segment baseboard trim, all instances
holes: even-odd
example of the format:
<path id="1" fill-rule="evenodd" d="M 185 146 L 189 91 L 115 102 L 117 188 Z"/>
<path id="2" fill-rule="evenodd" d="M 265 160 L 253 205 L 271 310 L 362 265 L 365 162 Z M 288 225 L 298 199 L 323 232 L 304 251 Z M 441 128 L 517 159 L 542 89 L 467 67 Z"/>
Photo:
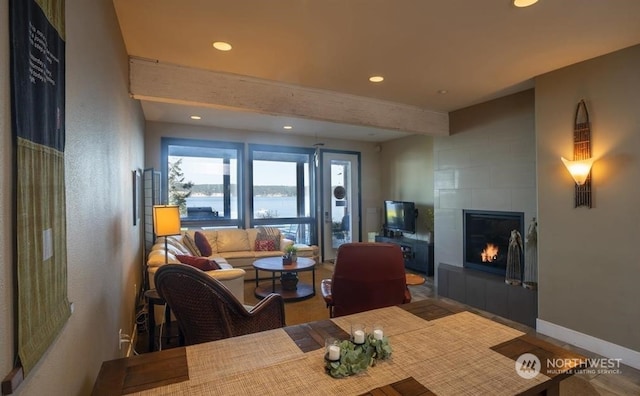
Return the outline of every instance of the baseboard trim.
<path id="1" fill-rule="evenodd" d="M 577 347 L 582 348 L 602 356 L 609 358 L 618 358 L 622 359 L 622 364 L 632 367 L 636 369 L 640 369 L 640 352 L 576 331 L 556 324 L 539 319 L 536 320 L 537 325 L 536 330 L 537 332 L 571 344 Z"/>

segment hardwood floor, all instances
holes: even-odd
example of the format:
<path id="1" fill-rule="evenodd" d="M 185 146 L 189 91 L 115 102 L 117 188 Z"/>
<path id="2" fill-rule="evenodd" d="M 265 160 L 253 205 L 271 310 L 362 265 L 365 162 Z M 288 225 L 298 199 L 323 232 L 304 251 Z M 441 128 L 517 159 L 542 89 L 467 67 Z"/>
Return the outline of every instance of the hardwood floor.
<path id="1" fill-rule="evenodd" d="M 618 395 L 622 396 L 633 395 L 640 395 L 640 370 L 624 365 L 622 365 L 620 374 L 576 374 L 577 377 L 586 381 L 599 395 Z M 416 301 L 427 298 L 434 298 L 443 300 L 463 307 L 467 310 L 499 322 L 552 343 L 577 352 L 585 356 L 592 358 L 597 358 L 601 356 L 556 339 L 538 333 L 532 328 L 465 305 L 450 299 L 438 297 L 435 289 L 433 277 L 428 277 L 423 285 L 417 286 L 410 286 L 413 301 Z M 570 395 L 583 396 L 581 392 L 570 394 Z M 561 395 L 569 394 L 565 393 L 561 392 Z"/>
<path id="2" fill-rule="evenodd" d="M 588 389 L 582 383 L 582 387 L 561 388 L 561 395 L 578 395 L 582 396 L 586 394 L 615 395 L 640 395 L 640 371 L 622 364 L 621 374 L 576 374 L 577 379 L 584 380 Z M 430 298 L 440 299 L 459 306 L 464 309 L 499 322 L 555 344 L 577 352 L 585 356 L 594 358 L 601 357 L 593 353 L 538 333 L 532 328 L 465 305 L 449 299 L 439 297 L 436 292 L 433 277 L 427 277 L 424 284 L 415 286 L 409 286 L 413 301 L 418 301 Z M 316 296 L 304 301 L 286 303 L 285 308 L 288 326 L 295 324 L 328 318 L 328 312 L 319 293 L 319 282 L 325 277 L 329 277 L 332 270 L 332 264 L 326 264 L 316 271 Z M 177 336 L 177 324 L 173 322 L 169 328 L 165 327 L 162 331 L 167 338 L 163 338 L 162 349 L 172 348 L 178 345 Z M 135 349 L 137 353 L 145 353 L 148 349 L 148 340 L 146 330 L 138 333 L 138 339 Z M 246 281 L 245 286 L 245 302 L 252 305 L 257 301 L 253 293 L 255 286 L 254 281 Z M 310 281 L 310 274 L 301 273 L 301 280 Z M 160 333 L 158 328 L 156 334 Z M 307 280 L 304 276 L 309 276 Z"/>

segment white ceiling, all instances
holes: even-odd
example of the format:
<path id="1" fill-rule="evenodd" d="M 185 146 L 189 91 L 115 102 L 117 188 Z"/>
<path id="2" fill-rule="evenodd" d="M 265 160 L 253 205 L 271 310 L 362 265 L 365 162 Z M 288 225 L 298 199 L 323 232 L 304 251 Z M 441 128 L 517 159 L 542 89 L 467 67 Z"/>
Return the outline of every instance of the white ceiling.
<path id="1" fill-rule="evenodd" d="M 128 54 L 133 57 L 294 85 L 399 103 L 445 113 L 533 87 L 533 77 L 576 63 L 640 43 L 640 0 L 542 0 L 527 9 L 516 8 L 507 0 L 140 0 L 113 0 Z M 294 133 L 371 141 L 383 141 L 406 135 L 402 132 L 257 113 L 180 105 L 142 100 L 146 120 L 284 133 L 281 125 L 294 124 Z M 233 51 L 222 52 L 212 49 L 212 41 L 227 41 L 233 45 Z M 370 84 L 368 77 L 374 74 L 386 76 L 381 84 Z M 204 118 L 193 122 L 188 116 L 196 113 Z"/>

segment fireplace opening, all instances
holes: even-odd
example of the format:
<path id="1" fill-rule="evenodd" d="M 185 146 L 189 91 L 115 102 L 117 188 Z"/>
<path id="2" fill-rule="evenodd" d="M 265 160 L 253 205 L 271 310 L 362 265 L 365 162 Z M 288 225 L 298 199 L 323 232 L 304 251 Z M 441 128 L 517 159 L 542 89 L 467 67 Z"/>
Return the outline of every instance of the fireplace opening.
<path id="1" fill-rule="evenodd" d="M 524 238 L 524 212 L 510 212 L 467 210 L 463 210 L 464 225 L 463 230 L 463 245 L 464 267 L 475 269 L 504 276 L 506 275 L 507 256 L 510 236 L 512 230 L 518 230 Z"/>

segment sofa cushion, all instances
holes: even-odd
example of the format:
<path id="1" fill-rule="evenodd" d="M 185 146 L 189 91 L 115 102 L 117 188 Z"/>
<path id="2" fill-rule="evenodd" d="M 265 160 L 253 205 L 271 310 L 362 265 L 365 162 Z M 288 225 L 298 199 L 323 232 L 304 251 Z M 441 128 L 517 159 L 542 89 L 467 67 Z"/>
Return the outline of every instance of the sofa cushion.
<path id="1" fill-rule="evenodd" d="M 257 251 L 274 251 L 276 250 L 275 245 L 275 240 L 272 238 L 268 239 L 256 239 L 255 243 L 255 247 L 254 250 Z"/>
<path id="2" fill-rule="evenodd" d="M 180 236 L 168 236 L 167 238 L 166 236 L 167 244 L 170 248 L 173 247 L 175 252 L 182 252 L 182 254 L 190 254 L 189 250 L 182 242 L 182 237 Z M 165 237 L 159 237 L 157 242 L 162 242 L 163 245 Z"/>
<path id="3" fill-rule="evenodd" d="M 213 252 L 208 240 L 204 234 L 197 230 L 194 234 L 194 240 L 197 247 L 199 251 L 202 256 L 211 256 Z"/>
<path id="4" fill-rule="evenodd" d="M 242 229 L 227 229 L 223 230 L 218 230 L 217 235 L 217 253 L 245 251 L 250 252 L 252 249 L 249 243 L 248 235 L 246 231 Z"/>
<path id="5" fill-rule="evenodd" d="M 207 271 L 220 269 L 220 267 L 215 261 L 210 259 L 206 257 L 200 257 L 185 255 L 176 255 L 176 257 L 181 263 L 193 266 L 203 271 Z"/>
<path id="6" fill-rule="evenodd" d="M 185 233 L 183 236 L 182 241 L 185 246 L 190 252 L 193 256 L 202 256 L 202 254 L 198 248 L 193 237 L 189 233 Z"/>
<path id="7" fill-rule="evenodd" d="M 256 237 L 256 241 L 263 240 L 270 240 L 274 241 L 274 250 L 281 250 L 280 241 L 281 235 L 279 229 L 274 227 L 257 227 L 258 232 Z"/>

